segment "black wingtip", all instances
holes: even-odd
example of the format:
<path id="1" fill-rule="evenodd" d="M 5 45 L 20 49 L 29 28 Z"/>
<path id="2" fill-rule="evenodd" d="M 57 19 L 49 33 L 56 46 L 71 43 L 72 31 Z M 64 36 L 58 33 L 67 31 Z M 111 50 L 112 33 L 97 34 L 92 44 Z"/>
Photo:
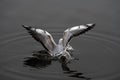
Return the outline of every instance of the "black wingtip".
<path id="1" fill-rule="evenodd" d="M 94 23 L 89 23 L 91 24 L 86 24 L 87 28 L 88 29 L 83 30 L 80 34 L 82 34 L 94 28 L 96 24 Z"/>
<path id="2" fill-rule="evenodd" d="M 20 25 L 23 27 L 28 30 L 32 29 L 31 28 L 30 26 L 24 25 Z"/>
<path id="3" fill-rule="evenodd" d="M 91 24 L 86 24 L 87 27 L 91 27 L 91 28 L 95 27 L 96 24 L 94 23 L 89 23 Z"/>
<path id="4" fill-rule="evenodd" d="M 93 23 L 92 27 L 93 25 L 93 27 L 96 26 L 96 23 Z"/>
<path id="5" fill-rule="evenodd" d="M 96 24 L 94 23 L 89 23 L 91 24 L 87 24 L 85 25 L 89 28 L 86 29 L 86 31 L 90 30 L 94 28 Z"/>
<path id="6" fill-rule="evenodd" d="M 21 25 L 22 27 L 27 28 L 29 26 L 23 25 Z"/>

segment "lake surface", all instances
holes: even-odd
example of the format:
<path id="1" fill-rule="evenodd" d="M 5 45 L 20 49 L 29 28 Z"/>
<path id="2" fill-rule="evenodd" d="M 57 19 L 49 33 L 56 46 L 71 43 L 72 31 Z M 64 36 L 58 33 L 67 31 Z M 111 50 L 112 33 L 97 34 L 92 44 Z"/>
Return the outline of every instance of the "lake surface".
<path id="1" fill-rule="evenodd" d="M 120 25 L 120 17 L 119 0 L 63 0 L 38 0 L 40 1 L 34 0 L 0 0 L 0 80 L 54 80 L 68 80 L 66 79 L 73 80 L 120 80 Z M 36 42 L 27 32 L 26 30 L 21 27 L 22 24 L 34 26 L 37 28 L 41 28 L 48 31 L 49 32 L 53 35 L 54 39 L 57 43 L 60 37 L 62 37 L 62 34 L 65 29 L 82 24 L 86 24 L 89 23 L 96 23 L 96 25 L 94 29 L 72 40 L 71 43 L 72 47 L 76 50 L 72 53 L 76 57 L 80 59 L 78 60 L 72 61 L 72 62 L 68 64 L 60 63 L 59 61 L 55 61 L 43 59 L 38 59 L 33 55 L 43 50 L 43 48 L 40 43 Z"/>

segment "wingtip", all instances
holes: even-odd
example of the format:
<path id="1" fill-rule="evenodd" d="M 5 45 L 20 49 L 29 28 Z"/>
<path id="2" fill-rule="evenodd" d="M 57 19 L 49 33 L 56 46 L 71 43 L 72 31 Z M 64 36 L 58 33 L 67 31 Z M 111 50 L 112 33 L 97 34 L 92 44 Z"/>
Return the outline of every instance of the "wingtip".
<path id="1" fill-rule="evenodd" d="M 25 28 L 27 27 L 29 27 L 23 24 L 21 26 Z"/>
<path id="2" fill-rule="evenodd" d="M 89 27 L 95 27 L 96 23 L 90 23 L 86 25 Z"/>
<path id="3" fill-rule="evenodd" d="M 26 25 L 20 25 L 23 27 L 28 30 L 30 30 L 31 27 Z"/>
<path id="4" fill-rule="evenodd" d="M 96 25 L 96 23 L 92 23 L 92 27 L 95 27 Z"/>
<path id="5" fill-rule="evenodd" d="M 93 23 L 93 26 L 96 26 L 96 23 Z"/>

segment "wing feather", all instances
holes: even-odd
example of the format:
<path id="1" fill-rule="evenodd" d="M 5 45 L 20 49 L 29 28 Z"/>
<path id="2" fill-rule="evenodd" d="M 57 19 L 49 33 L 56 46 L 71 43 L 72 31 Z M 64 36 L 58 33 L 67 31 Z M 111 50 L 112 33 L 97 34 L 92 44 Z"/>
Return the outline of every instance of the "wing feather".
<path id="1" fill-rule="evenodd" d="M 63 46 L 66 47 L 67 45 L 73 37 L 79 36 L 79 35 L 84 33 L 87 32 L 87 31 L 92 29 L 95 25 L 96 24 L 87 24 L 85 25 L 75 26 L 71 28 L 66 29 L 63 34 Z"/>
<path id="2" fill-rule="evenodd" d="M 51 34 L 44 30 L 40 29 L 36 29 L 32 27 L 28 26 L 22 25 L 24 28 L 28 30 L 28 31 L 36 41 L 40 42 L 44 48 L 48 51 L 52 51 L 54 49 L 56 45 L 55 41 L 54 41 L 52 36 L 51 35 Z"/>

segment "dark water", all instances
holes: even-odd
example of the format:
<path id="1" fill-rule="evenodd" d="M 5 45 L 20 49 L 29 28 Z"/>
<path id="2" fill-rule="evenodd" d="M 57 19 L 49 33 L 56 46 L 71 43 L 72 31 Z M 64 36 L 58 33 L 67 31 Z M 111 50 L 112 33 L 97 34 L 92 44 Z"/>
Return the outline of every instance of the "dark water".
<path id="1" fill-rule="evenodd" d="M 120 13 L 119 6 L 119 0 L 38 0 L 0 0 L 0 80 L 54 80 L 67 80 L 65 79 L 74 80 L 78 80 L 76 79 L 83 80 L 120 80 L 120 27 L 120 23 L 118 21 L 120 20 L 119 13 Z M 61 63 L 58 61 L 52 61 L 48 59 L 40 59 L 36 58 L 34 54 L 35 54 L 40 51 L 43 50 L 43 47 L 28 35 L 26 31 L 21 26 L 21 24 L 31 25 L 36 27 L 37 28 L 41 28 L 46 30 L 52 34 L 57 43 L 58 39 L 62 36 L 62 33 L 66 28 L 82 24 L 91 23 L 91 22 L 96 23 L 96 27 L 92 30 L 84 34 L 77 38 L 74 38 L 71 42 L 71 44 L 75 50 L 73 53 L 75 57 L 79 58 L 79 60 L 75 61 L 73 61 L 69 64 Z"/>

